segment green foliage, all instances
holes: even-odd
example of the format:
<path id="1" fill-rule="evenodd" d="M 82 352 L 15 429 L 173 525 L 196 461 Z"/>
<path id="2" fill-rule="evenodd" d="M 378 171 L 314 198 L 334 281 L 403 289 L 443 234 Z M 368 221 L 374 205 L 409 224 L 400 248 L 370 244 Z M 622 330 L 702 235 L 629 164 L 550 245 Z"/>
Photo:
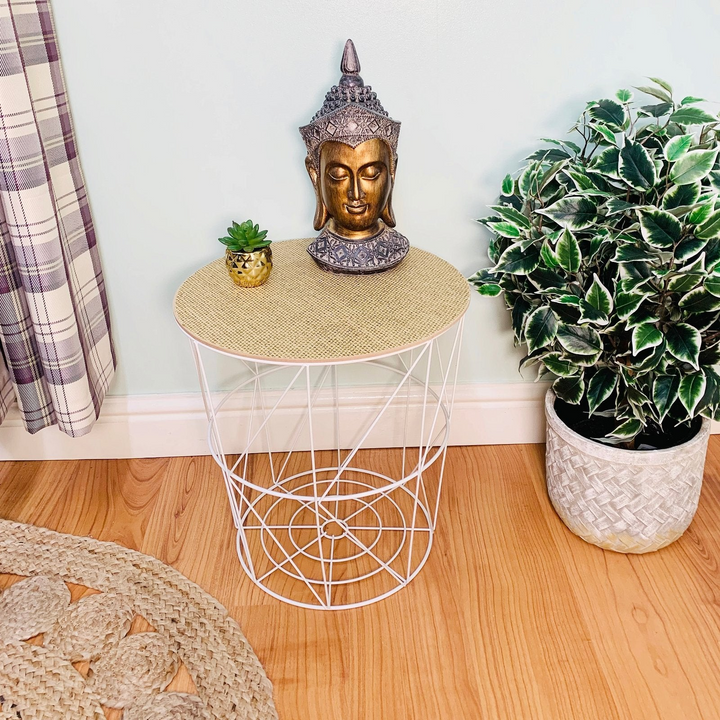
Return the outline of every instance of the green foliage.
<path id="1" fill-rule="evenodd" d="M 488 252 L 493 266 L 477 272 L 470 280 L 484 296 L 503 295 L 511 315 L 515 341 L 529 347 L 521 365 L 538 365 L 538 378 L 550 374 L 557 396 L 589 413 L 615 418 L 616 426 L 607 439 L 630 446 L 641 431 L 663 433 L 698 416 L 720 419 L 720 377 L 715 369 L 720 357 L 720 121 L 697 105 L 705 101 L 692 95 L 675 102 L 670 84 L 651 77 L 653 85 L 636 89 L 657 99 L 648 105 L 634 105 L 632 92 L 620 89 L 614 98 L 590 102 L 572 130 L 581 141 L 545 140 L 549 145 L 533 153 L 518 173 L 505 177 L 499 202 L 482 222 L 494 233 Z"/>
<path id="2" fill-rule="evenodd" d="M 270 245 L 272 241 L 266 239 L 268 231 L 264 230 L 260 231 L 258 224 L 253 225 L 252 220 L 247 220 L 240 224 L 233 222 L 231 226 L 227 230 L 229 236 L 219 238 L 220 242 L 233 252 L 243 252 L 247 253 L 259 250 Z"/>

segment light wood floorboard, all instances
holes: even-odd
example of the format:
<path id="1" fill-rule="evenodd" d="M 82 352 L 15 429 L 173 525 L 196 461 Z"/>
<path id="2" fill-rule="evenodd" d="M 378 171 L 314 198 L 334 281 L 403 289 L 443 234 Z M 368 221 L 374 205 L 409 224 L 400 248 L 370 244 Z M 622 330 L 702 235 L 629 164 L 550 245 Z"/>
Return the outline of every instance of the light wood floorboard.
<path id="1" fill-rule="evenodd" d="M 266 595 L 245 578 L 237 559 L 232 521 L 220 472 L 209 457 L 141 460 L 0 463 L 0 516 L 69 533 L 114 541 L 157 557 L 178 569 L 222 602 L 239 622 L 273 682 L 280 720 L 717 720 L 720 708 L 720 436 L 711 441 L 699 511 L 693 525 L 678 542 L 655 554 L 628 557 L 591 547 L 570 533 L 555 515 L 544 490 L 543 445 L 450 448 L 437 535 L 427 566 L 407 588 L 382 602 L 359 610 L 324 613 L 293 608 Z M 370 451 L 363 461 L 381 467 L 396 462 L 391 451 Z M 192 680 L 181 673 L 173 687 L 192 689 Z M 0 588 L 17 579 L 0 575 Z M 88 591 L 73 589 L 74 599 Z"/>

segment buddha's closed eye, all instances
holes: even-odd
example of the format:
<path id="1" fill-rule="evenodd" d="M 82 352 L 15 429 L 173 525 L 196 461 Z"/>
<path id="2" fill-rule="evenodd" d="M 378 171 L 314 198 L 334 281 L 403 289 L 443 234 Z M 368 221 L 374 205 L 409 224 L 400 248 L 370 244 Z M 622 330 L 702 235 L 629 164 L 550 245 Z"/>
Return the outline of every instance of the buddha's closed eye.
<path id="1" fill-rule="evenodd" d="M 337 181 L 341 181 L 346 179 L 350 177 L 350 173 L 348 169 L 341 166 L 335 166 L 328 169 L 327 173 L 329 177 L 333 180 Z"/>
<path id="2" fill-rule="evenodd" d="M 382 173 L 382 167 L 378 165 L 372 165 L 366 167 L 362 169 L 361 174 L 361 178 L 369 180 L 373 180 L 379 177 Z"/>

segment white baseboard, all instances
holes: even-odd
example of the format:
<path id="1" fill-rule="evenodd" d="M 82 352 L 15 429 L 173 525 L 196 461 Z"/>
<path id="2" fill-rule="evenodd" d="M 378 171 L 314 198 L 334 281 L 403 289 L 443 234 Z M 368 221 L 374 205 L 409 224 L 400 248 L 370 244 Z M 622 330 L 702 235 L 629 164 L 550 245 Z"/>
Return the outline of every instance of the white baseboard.
<path id="1" fill-rule="evenodd" d="M 30 436 L 24 429 L 19 415 L 14 408 L 0 427 L 0 460 L 91 459 L 208 455 L 207 424 L 200 394 L 169 395 L 113 396 L 106 398 L 99 420 L 89 435 L 72 440 L 53 426 Z M 521 443 L 542 442 L 544 433 L 542 401 L 546 386 L 539 384 L 515 383 L 511 384 L 478 384 L 457 386 L 450 442 L 455 445 Z M 346 444 L 357 438 L 382 401 L 383 390 L 375 387 L 341 388 L 342 432 Z M 285 445 L 286 441 L 277 437 L 279 427 L 282 435 L 284 424 L 288 438 L 300 415 L 301 391 L 295 399 L 290 392 L 283 403 L 283 412 L 274 427 L 274 444 Z M 371 447 L 391 447 L 399 444 L 399 424 L 391 411 L 365 444 Z M 323 446 L 322 437 L 335 437 L 329 425 L 331 398 L 321 398 L 320 406 L 314 415 L 315 445 Z M 228 406 L 223 423 L 234 423 L 240 432 L 246 425 L 249 414 L 247 404 Z M 298 438 L 298 450 L 307 444 L 307 437 Z M 266 407 L 271 407 L 274 400 L 270 395 Z M 236 432 L 237 436 L 245 438 L 246 433 Z M 238 449 L 225 447 L 227 453 Z"/>
<path id="2" fill-rule="evenodd" d="M 113 396 L 106 398 L 100 418 L 90 435 L 75 439 L 69 438 L 53 426 L 30 436 L 24 429 L 17 410 L 12 410 L 0 427 L 0 460 L 51 460 L 129 458 L 208 455 L 207 424 L 201 396 L 197 394 L 168 394 L 170 395 Z M 544 415 L 542 402 L 547 385 L 540 383 L 458 385 L 449 443 L 453 445 L 507 444 L 544 442 Z M 346 448 L 357 442 L 383 402 L 384 389 L 375 387 L 341 388 L 342 443 Z M 299 390 L 286 396 L 272 429 L 274 447 L 287 447 L 300 417 L 304 394 Z M 402 444 L 403 425 L 399 420 L 400 413 L 389 410 L 365 443 L 364 447 L 394 447 Z M 313 416 L 315 447 L 331 447 L 335 441 L 335 428 L 332 422 L 332 397 L 321 397 Z M 223 410 L 223 435 L 245 439 L 249 415 L 247 399 L 242 399 Z M 297 450 L 307 446 L 308 438 L 306 429 L 298 436 Z M 266 407 L 272 407 L 276 397 L 271 394 L 266 397 Z M 253 449 L 262 451 L 264 440 L 260 436 Z M 239 452 L 239 447 L 225 446 L 225 452 Z M 720 431 L 720 425 L 714 424 L 713 432 Z"/>

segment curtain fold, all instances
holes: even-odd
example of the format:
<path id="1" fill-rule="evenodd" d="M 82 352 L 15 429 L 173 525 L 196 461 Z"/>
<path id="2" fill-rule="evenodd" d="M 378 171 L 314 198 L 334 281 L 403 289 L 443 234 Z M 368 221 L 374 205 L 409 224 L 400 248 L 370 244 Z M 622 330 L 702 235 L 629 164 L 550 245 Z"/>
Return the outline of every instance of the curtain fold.
<path id="1" fill-rule="evenodd" d="M 33 433 L 53 423 L 70 436 L 85 435 L 93 426 L 114 371 L 115 363 L 106 294 L 94 228 L 78 155 L 49 3 L 42 0 L 0 0 L 0 423 L 16 400 L 27 431 Z"/>

